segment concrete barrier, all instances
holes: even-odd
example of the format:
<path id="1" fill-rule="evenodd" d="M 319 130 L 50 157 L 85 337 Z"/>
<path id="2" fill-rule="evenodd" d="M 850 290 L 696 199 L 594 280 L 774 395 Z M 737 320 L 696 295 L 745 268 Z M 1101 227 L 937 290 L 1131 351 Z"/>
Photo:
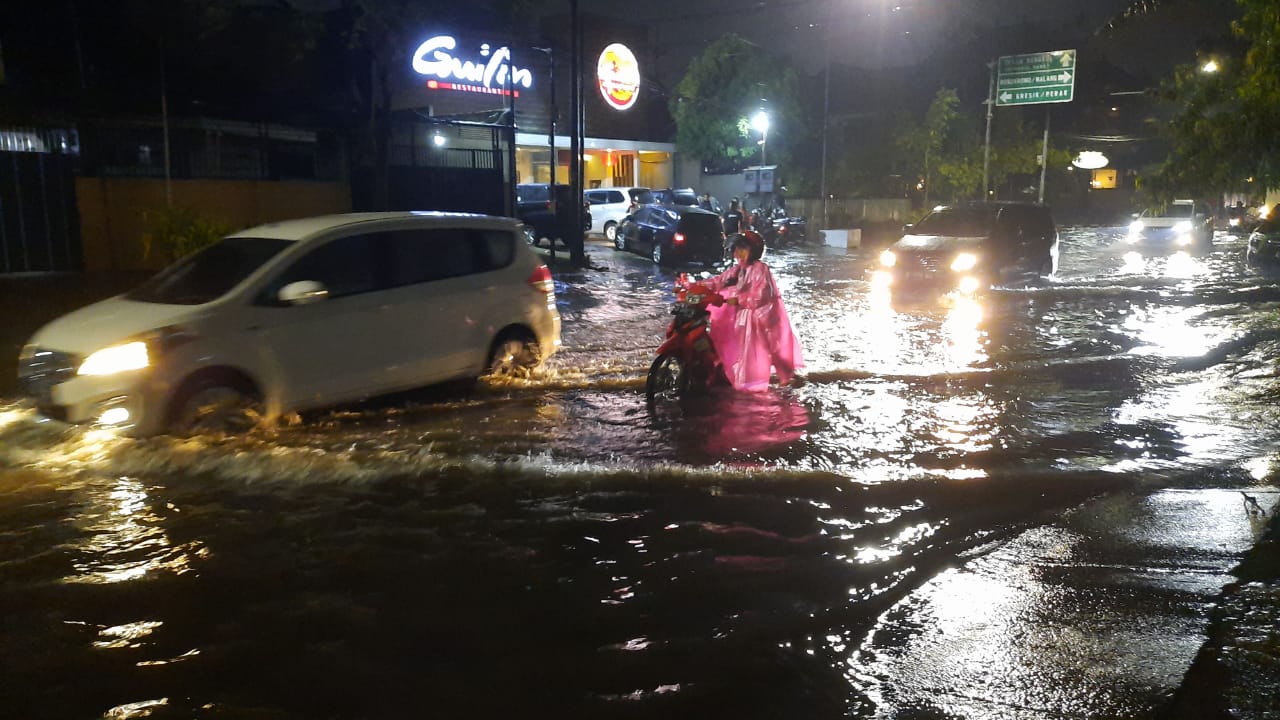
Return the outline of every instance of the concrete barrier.
<path id="1" fill-rule="evenodd" d="M 859 248 L 861 245 L 861 228 L 854 228 L 852 229 L 829 229 L 821 231 L 824 245 L 833 247 L 850 248 Z"/>

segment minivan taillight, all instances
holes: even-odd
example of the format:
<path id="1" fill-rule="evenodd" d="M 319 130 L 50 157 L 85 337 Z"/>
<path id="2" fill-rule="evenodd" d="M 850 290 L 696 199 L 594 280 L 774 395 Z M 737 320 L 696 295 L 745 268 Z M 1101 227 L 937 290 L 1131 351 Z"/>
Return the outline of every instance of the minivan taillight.
<path id="1" fill-rule="evenodd" d="M 682 233 L 678 232 L 673 235 L 673 244 L 678 245 L 683 245 L 686 240 L 686 236 Z"/>
<path id="2" fill-rule="evenodd" d="M 550 295 L 554 294 L 554 284 L 550 270 L 545 264 L 538 266 L 528 278 L 529 285 L 535 289 L 545 294 Z"/>

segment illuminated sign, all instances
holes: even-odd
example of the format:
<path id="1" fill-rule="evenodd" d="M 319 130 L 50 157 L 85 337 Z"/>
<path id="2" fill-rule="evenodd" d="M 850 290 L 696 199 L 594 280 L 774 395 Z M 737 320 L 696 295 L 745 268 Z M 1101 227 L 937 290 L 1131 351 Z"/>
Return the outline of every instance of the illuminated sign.
<path id="1" fill-rule="evenodd" d="M 640 85 L 640 74 L 637 60 L 630 49 L 618 42 L 607 46 L 599 57 L 597 65 L 597 76 L 599 88 L 606 102 L 616 110 L 625 110 L 635 105 Z"/>
<path id="2" fill-rule="evenodd" d="M 520 96 L 517 87 L 530 88 L 532 84 L 532 74 L 529 69 L 512 66 L 510 50 L 505 46 L 492 49 L 488 43 L 480 45 L 480 62 L 458 57 L 453 54 L 458 42 L 451 36 L 440 35 L 431 38 L 422 43 L 413 54 L 412 65 L 415 72 L 431 78 L 427 83 L 428 89 L 442 89 L 491 94 Z"/>
<path id="3" fill-rule="evenodd" d="M 1100 152 L 1096 151 L 1082 151 L 1072 160 L 1072 164 L 1076 167 L 1083 169 L 1093 170 L 1103 168 L 1107 166 L 1109 162 L 1108 158 Z"/>

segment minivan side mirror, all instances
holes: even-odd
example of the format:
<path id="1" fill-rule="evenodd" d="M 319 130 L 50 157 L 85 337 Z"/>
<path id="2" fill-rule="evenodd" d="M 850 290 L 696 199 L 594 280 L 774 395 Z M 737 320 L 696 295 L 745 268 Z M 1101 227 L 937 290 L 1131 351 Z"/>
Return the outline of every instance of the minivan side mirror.
<path id="1" fill-rule="evenodd" d="M 305 280 L 289 283 L 280 289 L 277 296 L 281 302 L 291 305 L 301 305 L 314 303 L 327 299 L 329 292 L 322 282 Z"/>

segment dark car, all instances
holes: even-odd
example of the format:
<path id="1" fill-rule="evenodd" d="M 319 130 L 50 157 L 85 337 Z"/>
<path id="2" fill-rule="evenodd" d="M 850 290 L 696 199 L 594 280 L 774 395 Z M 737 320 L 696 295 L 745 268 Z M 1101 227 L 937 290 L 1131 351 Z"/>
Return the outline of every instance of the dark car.
<path id="1" fill-rule="evenodd" d="M 895 289 L 925 289 L 973 291 L 996 284 L 1051 275 L 1056 271 L 1059 254 L 1058 233 L 1048 207 L 1039 204 L 1012 202 L 973 202 L 937 207 L 917 224 L 904 226 L 904 236 L 881 254 L 879 265 Z"/>
<path id="2" fill-rule="evenodd" d="M 648 256 L 660 265 L 694 263 L 706 266 L 714 265 L 723 259 L 724 235 L 720 217 L 715 213 L 690 206 L 650 204 L 643 207 L 623 220 L 615 235 L 616 248 Z"/>
<path id="3" fill-rule="evenodd" d="M 1280 268 L 1280 221 L 1273 219 L 1265 219 L 1253 229 L 1247 240 L 1246 261 L 1252 266 L 1265 266 L 1271 268 Z"/>
<path id="4" fill-rule="evenodd" d="M 517 216 L 526 226 L 526 238 L 529 243 L 536 246 L 545 238 L 552 247 L 557 240 L 564 244 L 561 228 L 566 218 L 557 219 L 557 213 L 564 213 L 569 210 L 570 186 L 562 184 L 556 184 L 557 203 L 552 203 L 551 187 L 549 183 L 525 183 L 516 185 Z M 584 201 L 584 233 L 590 229 L 592 221 L 588 203 Z"/>
<path id="5" fill-rule="evenodd" d="M 671 206 L 686 206 L 697 207 L 699 204 L 699 195 L 691 188 L 687 188 L 677 189 L 668 188 L 652 190 L 653 203 Z"/>

